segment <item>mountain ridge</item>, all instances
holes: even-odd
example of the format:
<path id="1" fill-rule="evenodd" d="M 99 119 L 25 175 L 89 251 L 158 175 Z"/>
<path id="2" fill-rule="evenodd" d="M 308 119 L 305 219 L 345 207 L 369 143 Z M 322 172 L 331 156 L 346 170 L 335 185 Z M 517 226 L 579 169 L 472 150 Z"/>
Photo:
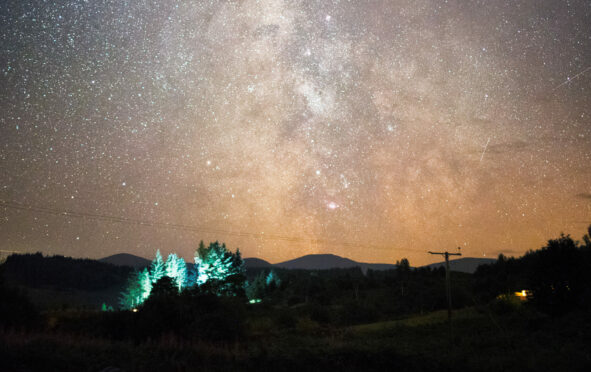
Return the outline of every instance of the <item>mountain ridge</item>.
<path id="1" fill-rule="evenodd" d="M 98 259 L 97 261 L 108 263 L 118 266 L 129 266 L 137 269 L 147 267 L 151 262 L 150 260 L 143 257 L 131 254 L 125 253 L 119 253 L 113 255 Z"/>
<path id="2" fill-rule="evenodd" d="M 495 263 L 497 259 L 487 258 L 465 257 L 449 261 L 450 269 L 452 271 L 462 272 L 467 273 L 474 273 L 479 265 L 483 265 Z M 441 267 L 445 267 L 445 261 L 440 262 L 422 266 L 427 267 L 434 269 Z"/>
<path id="3" fill-rule="evenodd" d="M 368 269 L 375 270 L 385 270 L 396 269 L 398 265 L 385 263 L 367 263 L 355 261 L 347 258 L 332 254 L 309 254 L 293 259 L 273 264 L 263 259 L 254 257 L 244 258 L 245 267 L 248 269 L 257 268 L 277 268 L 290 269 L 313 270 L 327 270 L 331 269 L 360 267 L 365 273 Z M 120 266 L 130 266 L 136 268 L 142 268 L 148 266 L 151 261 L 145 258 L 126 253 L 120 253 L 99 259 L 98 261 L 105 262 Z M 467 257 L 454 260 L 450 260 L 450 267 L 451 271 L 474 273 L 479 265 L 493 263 L 497 259 Z M 445 266 L 445 261 L 424 265 L 418 268 L 429 268 L 434 269 Z M 188 262 L 189 266 L 193 264 Z"/>

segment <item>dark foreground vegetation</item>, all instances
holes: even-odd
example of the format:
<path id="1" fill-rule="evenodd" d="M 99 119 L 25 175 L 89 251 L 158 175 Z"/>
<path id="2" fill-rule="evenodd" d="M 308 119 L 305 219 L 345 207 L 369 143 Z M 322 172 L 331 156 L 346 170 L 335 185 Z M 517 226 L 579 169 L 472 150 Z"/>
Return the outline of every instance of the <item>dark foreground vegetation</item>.
<path id="1" fill-rule="evenodd" d="M 495 264 L 480 267 L 474 275 L 452 273 L 454 316 L 451 327 L 447 320 L 444 270 L 411 269 L 404 260 L 397 270 L 361 272 L 357 269 L 315 271 L 277 270 L 272 274 L 280 279 L 263 284 L 270 273 L 268 269 L 247 271 L 245 291 L 231 296 L 215 295 L 216 282 L 179 292 L 166 275 L 155 284 L 149 297 L 136 311 L 101 311 L 97 308 L 30 302 L 39 287 L 27 286 L 15 279 L 11 259 L 1 266 L 3 282 L 0 287 L 0 358 L 2 371 L 41 370 L 79 371 L 206 370 L 394 370 L 428 371 L 433 370 L 591 370 L 591 242 L 587 234 L 580 243 L 565 235 L 520 258 L 500 258 Z M 109 276 L 118 279 L 110 283 L 125 286 L 126 275 Z M 248 303 L 253 294 L 262 302 Z M 528 298 L 514 296 L 525 289 Z M 44 286 L 47 290 L 58 291 L 55 286 Z M 102 293 L 100 288 L 92 288 L 91 293 Z M 96 270 L 102 273 L 109 265 Z"/>

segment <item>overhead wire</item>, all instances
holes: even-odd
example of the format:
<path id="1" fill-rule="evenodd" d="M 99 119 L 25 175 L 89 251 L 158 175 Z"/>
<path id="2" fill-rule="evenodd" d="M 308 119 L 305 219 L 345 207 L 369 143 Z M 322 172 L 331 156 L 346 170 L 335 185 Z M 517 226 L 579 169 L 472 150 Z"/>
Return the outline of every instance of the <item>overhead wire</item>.
<path id="1" fill-rule="evenodd" d="M 83 212 L 45 207 L 21 203 L 13 201 L 0 200 L 0 207 L 66 217 L 85 218 L 115 223 L 122 223 L 150 227 L 171 229 L 198 233 L 217 234 L 226 236 L 245 237 L 266 240 L 272 240 L 306 244 L 332 245 L 353 248 L 365 248 L 378 250 L 393 249 L 389 247 L 353 242 L 336 241 L 323 239 L 312 239 L 274 234 L 256 233 L 240 231 L 234 231 L 174 223 L 153 221 L 108 215 L 95 213 Z M 397 251 L 411 251 L 423 253 L 425 251 L 408 248 L 396 248 Z"/>

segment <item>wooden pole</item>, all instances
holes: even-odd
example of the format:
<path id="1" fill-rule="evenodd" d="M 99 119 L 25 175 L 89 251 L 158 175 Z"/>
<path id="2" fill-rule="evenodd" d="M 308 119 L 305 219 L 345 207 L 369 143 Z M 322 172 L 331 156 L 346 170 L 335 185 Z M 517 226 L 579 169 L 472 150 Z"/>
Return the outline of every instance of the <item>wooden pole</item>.
<path id="1" fill-rule="evenodd" d="M 448 310 L 448 319 L 451 325 L 452 312 L 451 289 L 450 271 L 449 264 L 449 255 L 461 256 L 461 253 L 450 253 L 446 251 L 444 252 L 433 252 L 429 251 L 428 253 L 436 255 L 442 255 L 445 257 L 446 277 L 446 291 Z M 458 246 L 458 250 L 460 249 Z"/>

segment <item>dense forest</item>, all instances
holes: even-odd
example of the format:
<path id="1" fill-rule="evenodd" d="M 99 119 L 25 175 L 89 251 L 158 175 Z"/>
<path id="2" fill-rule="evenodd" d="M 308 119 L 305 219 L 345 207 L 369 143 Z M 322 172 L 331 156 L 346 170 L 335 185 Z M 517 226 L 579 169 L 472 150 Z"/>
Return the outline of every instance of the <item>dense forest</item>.
<path id="1" fill-rule="evenodd" d="M 132 270 L 129 266 L 116 266 L 89 259 L 76 259 L 68 257 L 56 256 L 44 257 L 40 252 L 33 254 L 17 254 L 7 257 L 6 261 L 2 266 L 3 274 L 7 284 L 12 284 L 35 288 L 48 287 L 94 291 L 99 290 L 122 284 L 126 279 Z"/>

